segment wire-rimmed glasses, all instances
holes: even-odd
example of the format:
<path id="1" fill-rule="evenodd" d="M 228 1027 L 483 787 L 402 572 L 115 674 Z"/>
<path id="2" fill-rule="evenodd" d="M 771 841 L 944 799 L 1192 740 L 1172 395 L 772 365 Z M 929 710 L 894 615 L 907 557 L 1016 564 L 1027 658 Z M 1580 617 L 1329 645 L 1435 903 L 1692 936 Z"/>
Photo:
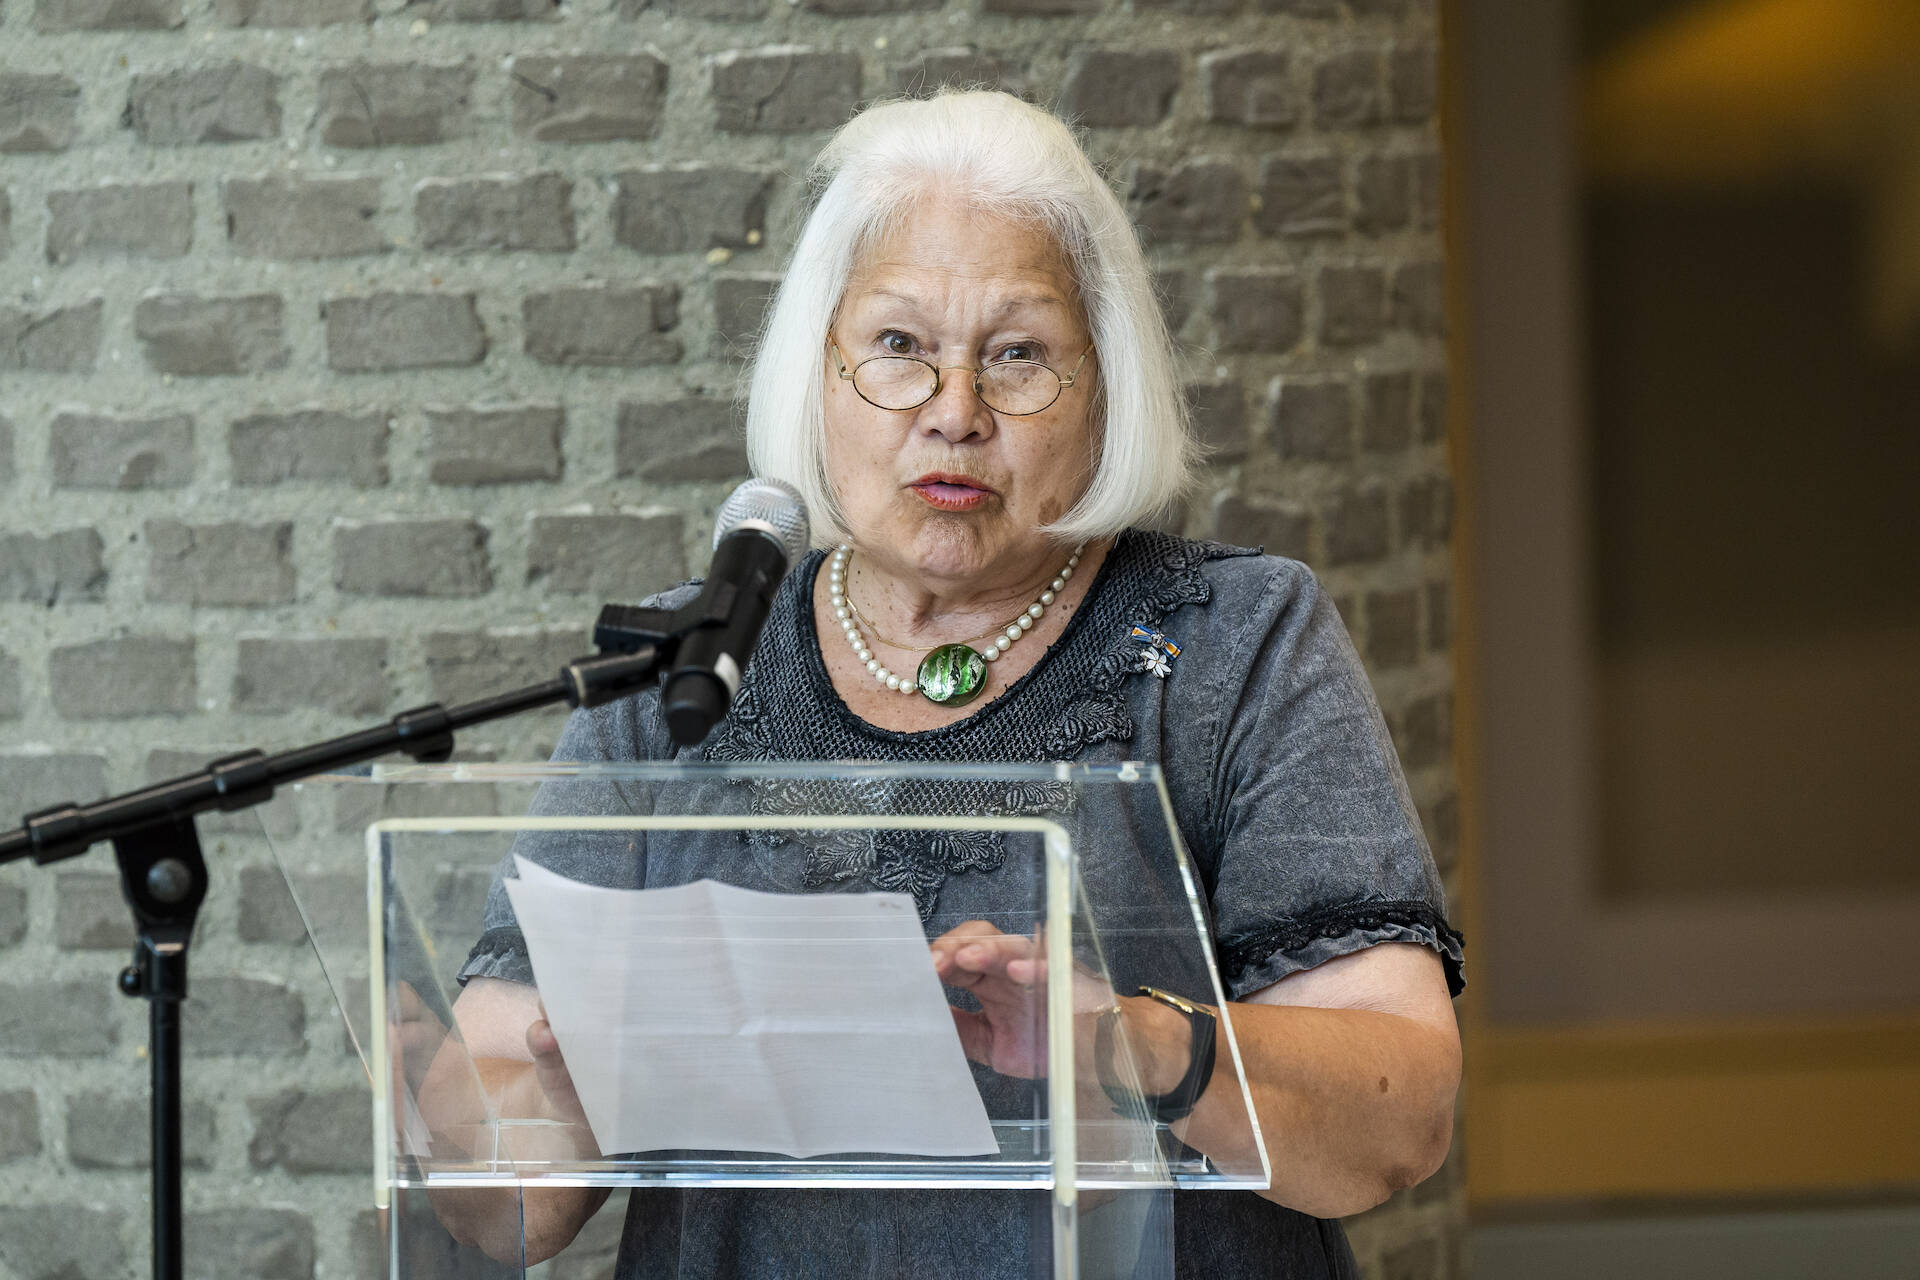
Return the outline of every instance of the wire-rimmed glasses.
<path id="1" fill-rule="evenodd" d="M 1025 360 L 996 361 L 975 369 L 964 366 L 947 367 L 971 373 L 974 393 L 993 411 L 1009 416 L 1030 416 L 1049 408 L 1066 389 L 1073 386 L 1093 347 L 1089 345 L 1069 373 L 1062 375 L 1041 362 Z M 928 402 L 941 390 L 943 369 L 915 356 L 881 355 L 863 361 L 849 369 L 836 340 L 829 339 L 840 378 L 851 382 L 862 399 L 879 408 L 895 411 L 911 410 Z"/>

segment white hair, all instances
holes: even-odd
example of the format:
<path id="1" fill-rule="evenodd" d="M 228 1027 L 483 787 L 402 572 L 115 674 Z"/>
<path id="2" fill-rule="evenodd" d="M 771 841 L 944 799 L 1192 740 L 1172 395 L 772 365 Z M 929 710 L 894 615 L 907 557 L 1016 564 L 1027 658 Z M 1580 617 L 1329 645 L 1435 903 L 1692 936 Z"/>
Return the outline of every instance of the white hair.
<path id="1" fill-rule="evenodd" d="M 1065 544 L 1109 535 L 1151 517 L 1185 490 L 1196 459 L 1170 340 L 1141 248 L 1120 202 L 1058 117 L 1005 93 L 976 91 L 874 105 L 845 124 L 816 159 L 810 176 L 817 196 L 771 307 L 758 350 L 749 397 L 747 443 L 754 472 L 793 483 L 806 499 L 818 540 L 838 540 L 847 534 L 824 463 L 825 347 L 828 329 L 859 260 L 916 202 L 933 192 L 958 195 L 980 212 L 1040 226 L 1059 246 L 1078 289 L 1095 349 L 1097 462 L 1087 489 L 1075 506 L 1045 531 Z"/>

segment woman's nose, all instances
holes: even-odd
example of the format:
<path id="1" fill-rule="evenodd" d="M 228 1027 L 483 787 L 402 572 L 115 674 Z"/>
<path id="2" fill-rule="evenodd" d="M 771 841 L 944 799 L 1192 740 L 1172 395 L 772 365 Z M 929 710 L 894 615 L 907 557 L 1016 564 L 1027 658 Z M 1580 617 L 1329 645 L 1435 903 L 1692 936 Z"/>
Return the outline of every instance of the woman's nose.
<path id="1" fill-rule="evenodd" d="M 940 385 L 935 395 L 921 407 L 919 422 L 923 429 L 937 432 L 951 442 L 984 438 L 991 435 L 995 426 L 992 412 L 974 391 L 974 369 L 962 367 L 941 368 Z"/>

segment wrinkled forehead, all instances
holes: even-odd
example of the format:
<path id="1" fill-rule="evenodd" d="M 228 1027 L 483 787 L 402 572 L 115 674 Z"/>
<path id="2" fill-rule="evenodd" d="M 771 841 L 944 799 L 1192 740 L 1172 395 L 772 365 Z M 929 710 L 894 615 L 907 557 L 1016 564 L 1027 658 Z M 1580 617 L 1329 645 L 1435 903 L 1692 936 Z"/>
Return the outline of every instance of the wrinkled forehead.
<path id="1" fill-rule="evenodd" d="M 1035 222 L 976 208 L 956 199 L 932 196 L 922 198 L 883 228 L 857 256 L 843 295 L 842 305 L 895 301 L 932 305 L 949 303 L 956 293 L 996 310 L 1024 309 L 1055 312 L 1063 319 L 1081 320 L 1082 306 L 1077 283 L 1066 253 L 1044 227 Z"/>

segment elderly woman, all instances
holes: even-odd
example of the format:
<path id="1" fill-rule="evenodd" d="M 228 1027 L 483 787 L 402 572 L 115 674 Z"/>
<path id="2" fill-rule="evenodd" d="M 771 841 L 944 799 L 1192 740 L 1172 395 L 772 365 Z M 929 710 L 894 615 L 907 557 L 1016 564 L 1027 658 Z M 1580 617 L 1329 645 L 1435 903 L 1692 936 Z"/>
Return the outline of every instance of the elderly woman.
<path id="1" fill-rule="evenodd" d="M 1059 120 L 1004 94 L 967 93 L 873 107 L 844 127 L 818 160 L 819 192 L 773 308 L 753 379 L 747 434 L 756 470 L 798 486 L 835 549 L 808 557 L 785 581 L 728 719 L 684 759 L 1158 762 L 1205 889 L 1248 1086 L 1272 1160 L 1270 1190 L 1178 1194 L 1173 1231 L 1179 1274 L 1347 1276 L 1354 1264 L 1335 1219 L 1367 1208 L 1435 1171 L 1448 1149 L 1461 1056 L 1449 996 L 1459 986 L 1460 945 L 1381 719 L 1334 608 L 1301 563 L 1140 528 L 1183 490 L 1193 457 L 1168 337 L 1124 210 Z M 620 1276 L 1026 1275 L 1032 1248 L 1020 1193 L 703 1191 L 632 1193 Z M 580 1119 L 564 1063 L 540 1009 L 504 894 L 496 892 L 456 1012 L 504 1113 Z M 1000 996 L 1034 976 L 1003 936 L 981 923 L 945 931 L 932 942 L 939 976 L 980 999 L 962 1035 L 971 1057 L 992 1061 Z M 574 717 L 556 759 L 674 759 L 654 692 Z M 1190 1073 L 1191 1014 L 1145 996 L 1118 1002 L 1152 1091 L 1170 1091 Z M 526 1198 L 529 1261 L 563 1248 L 605 1197 L 594 1190 L 547 1190 Z M 1238 1089 L 1205 1082 L 1177 1133 L 1199 1151 L 1242 1131 Z M 923 897 L 982 892 L 995 873 L 973 865 L 916 866 Z M 521 1225 L 458 1220 L 454 1231 L 484 1244 Z M 1144 651 L 1133 627 L 1178 638 L 1179 653 Z"/>

